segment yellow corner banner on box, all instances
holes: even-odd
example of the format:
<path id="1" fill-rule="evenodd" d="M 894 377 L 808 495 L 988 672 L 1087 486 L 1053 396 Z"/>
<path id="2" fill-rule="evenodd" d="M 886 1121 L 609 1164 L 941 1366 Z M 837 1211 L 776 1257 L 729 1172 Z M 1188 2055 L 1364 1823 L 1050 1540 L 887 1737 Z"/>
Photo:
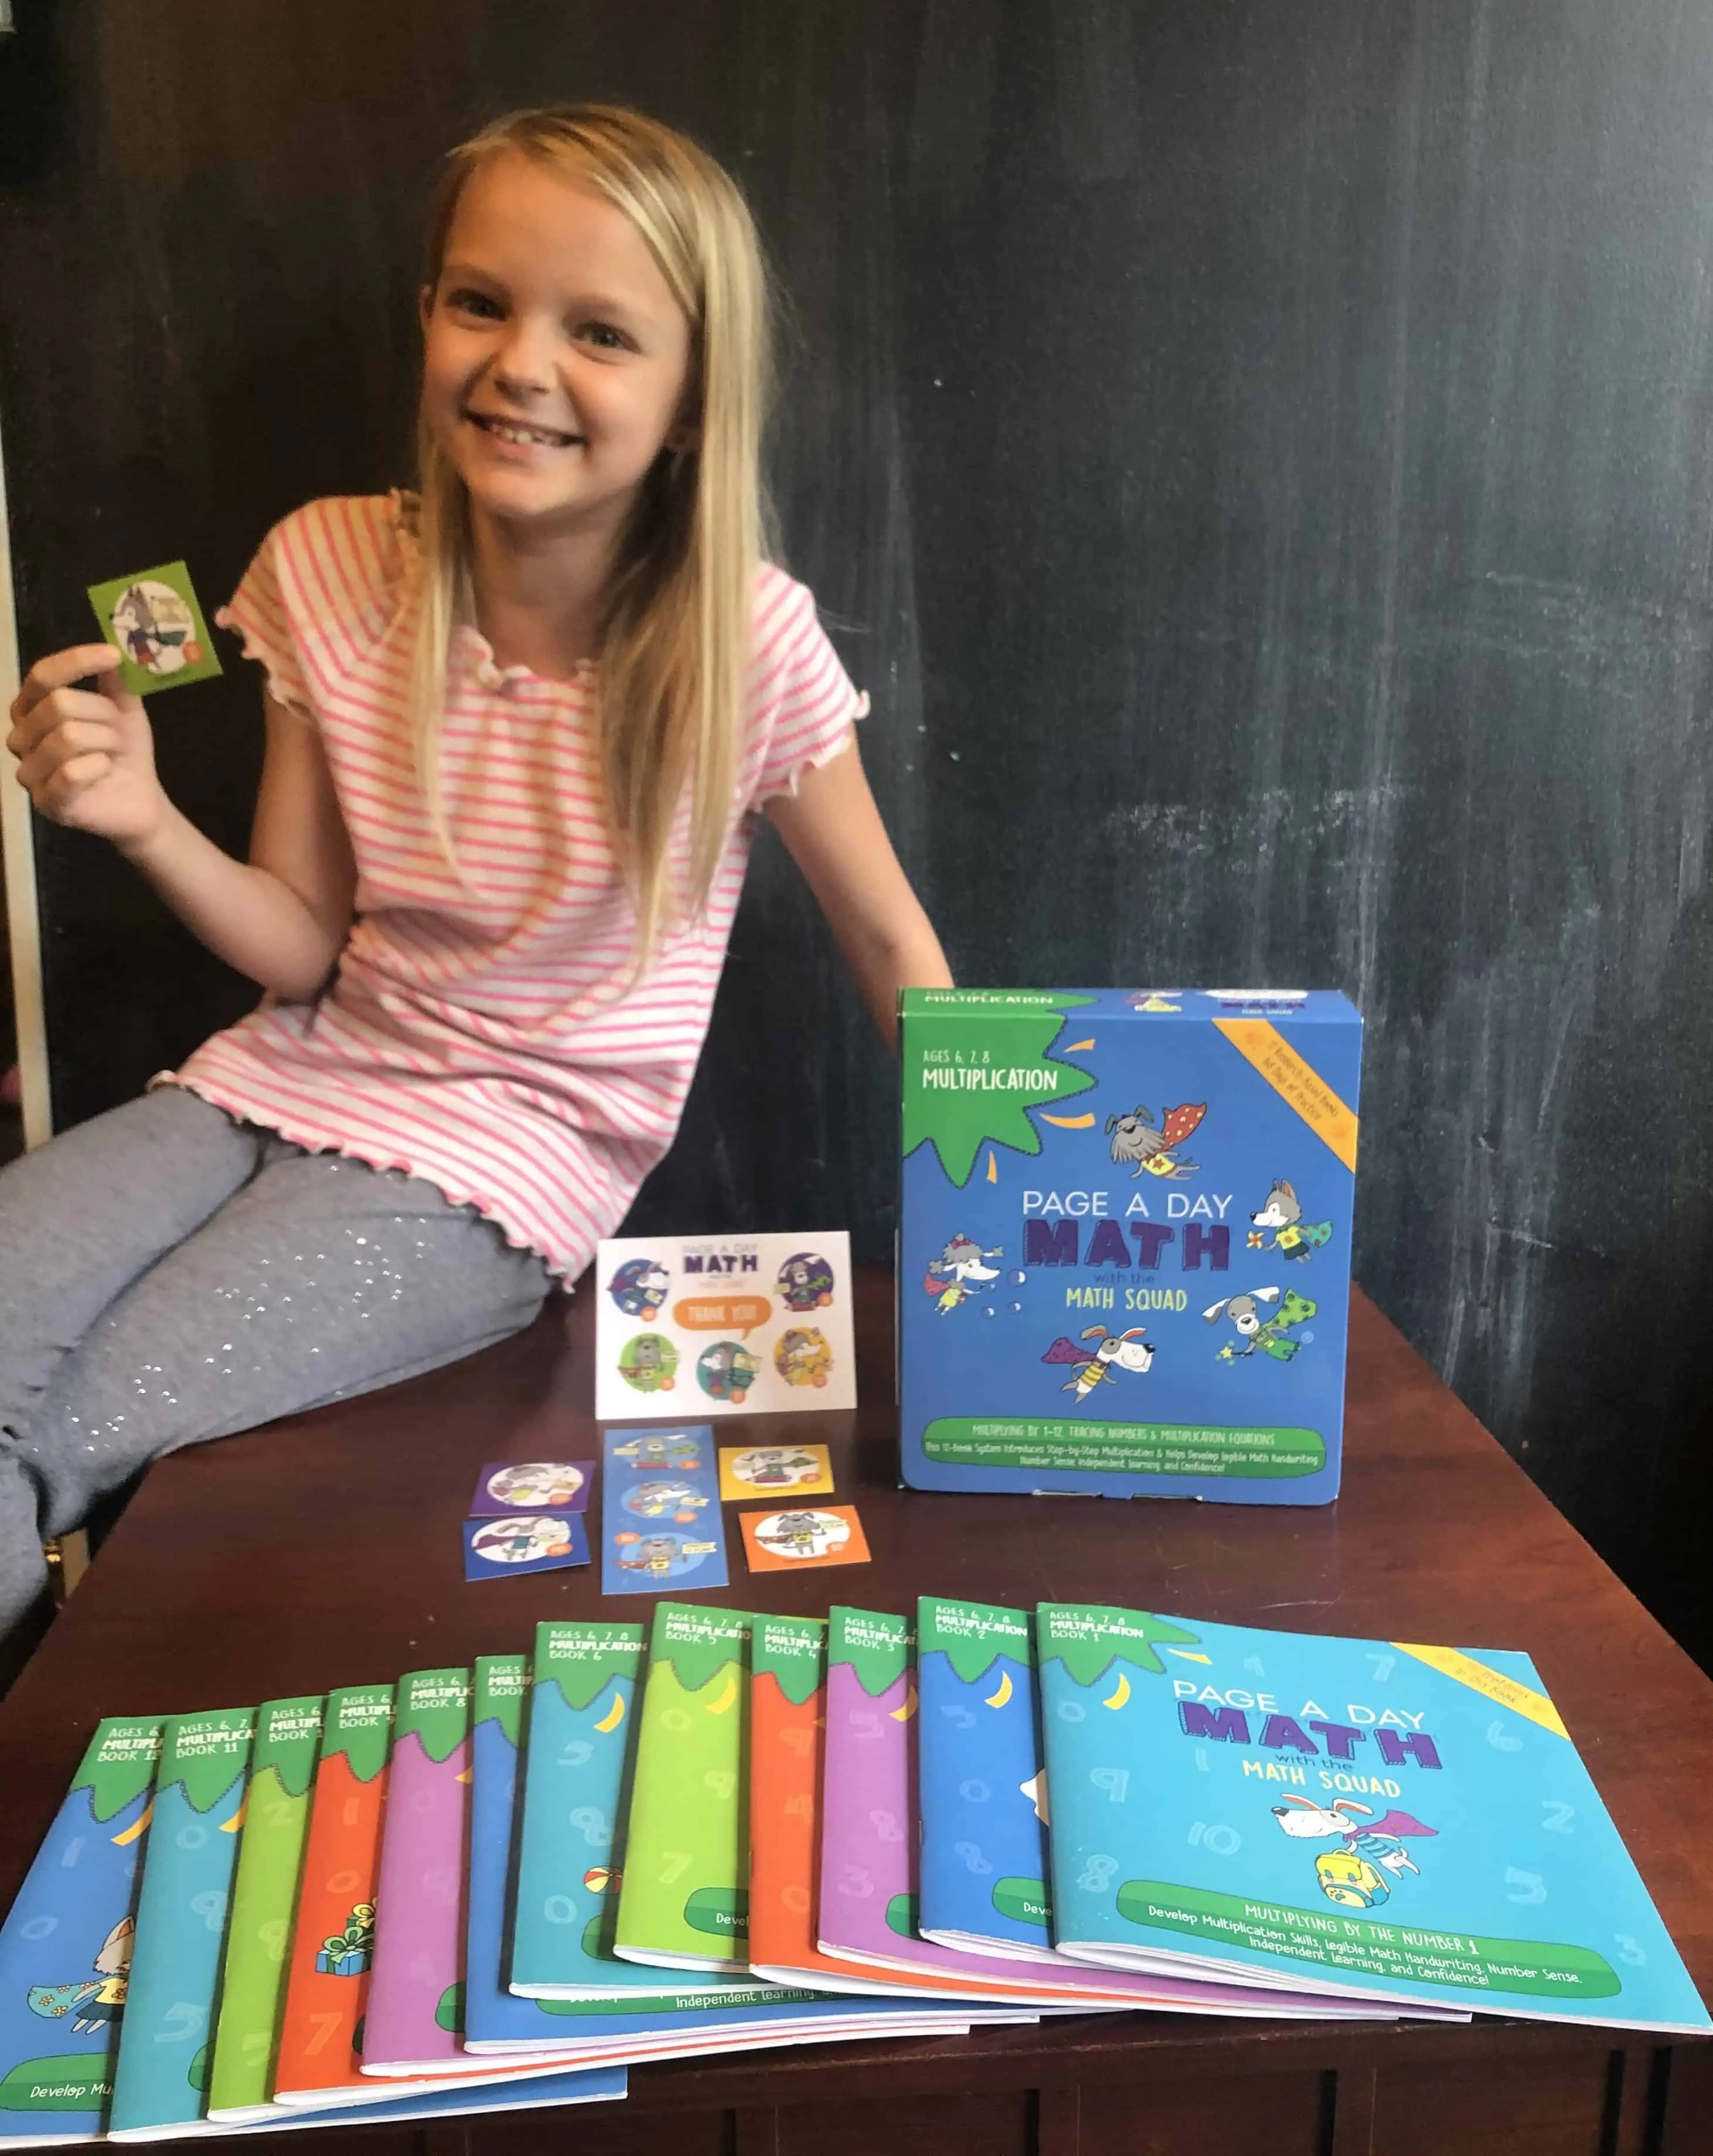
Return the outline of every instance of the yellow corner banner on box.
<path id="1" fill-rule="evenodd" d="M 1355 1173 L 1359 1127 L 1357 1116 L 1267 1019 L 1215 1019 L 1213 1024 L 1326 1144 L 1349 1171 Z"/>

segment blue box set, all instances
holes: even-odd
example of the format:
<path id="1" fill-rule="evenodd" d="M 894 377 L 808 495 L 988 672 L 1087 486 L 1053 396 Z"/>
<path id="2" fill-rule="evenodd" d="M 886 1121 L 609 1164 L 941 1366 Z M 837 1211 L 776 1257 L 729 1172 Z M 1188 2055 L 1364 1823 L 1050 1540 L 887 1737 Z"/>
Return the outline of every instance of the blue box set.
<path id="1" fill-rule="evenodd" d="M 1242 1503 L 1318 1504 L 1339 1489 L 1362 1024 L 1348 998 L 1331 992 L 910 990 L 900 998 L 903 1152 L 899 1263 L 899 1366 L 904 1481 L 915 1488 L 1192 1497 Z"/>

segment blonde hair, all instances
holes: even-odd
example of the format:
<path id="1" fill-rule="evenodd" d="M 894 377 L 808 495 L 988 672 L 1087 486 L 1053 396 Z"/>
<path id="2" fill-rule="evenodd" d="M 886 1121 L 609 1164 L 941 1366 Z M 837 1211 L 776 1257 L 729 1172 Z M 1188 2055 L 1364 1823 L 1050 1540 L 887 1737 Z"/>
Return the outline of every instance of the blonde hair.
<path id="1" fill-rule="evenodd" d="M 756 569 L 766 553 L 766 519 L 760 473 L 761 435 L 771 380 L 770 290 L 760 244 L 742 194 L 712 157 L 673 130 L 623 107 L 593 104 L 518 112 L 495 121 L 451 152 L 430 220 L 427 272 L 430 292 L 437 286 L 457 203 L 470 176 L 500 154 L 521 154 L 610 201 L 630 218 L 651 251 L 690 328 L 685 419 L 695 427 L 695 446 L 661 456 L 644 482 L 603 596 L 597 650 L 597 755 L 607 829 L 638 918 L 637 967 L 645 964 L 667 925 L 705 906 L 730 828 L 746 674 L 751 651 Z M 415 762 L 438 834 L 455 868 L 440 790 L 439 749 L 451 634 L 474 618 L 469 501 L 464 484 L 423 420 L 418 420 L 419 546 L 423 574 L 411 684 Z M 669 856 L 674 824 L 689 792 L 688 855 L 676 889 Z"/>

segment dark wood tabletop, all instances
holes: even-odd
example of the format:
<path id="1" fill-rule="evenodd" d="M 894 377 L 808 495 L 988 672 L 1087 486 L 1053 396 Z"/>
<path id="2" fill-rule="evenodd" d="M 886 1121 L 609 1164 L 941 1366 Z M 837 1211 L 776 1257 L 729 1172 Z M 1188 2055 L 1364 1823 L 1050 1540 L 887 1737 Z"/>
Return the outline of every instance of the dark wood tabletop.
<path id="1" fill-rule="evenodd" d="M 922 1591 L 998 1602 L 1105 1599 L 1196 1620 L 1526 1651 L 1532 1656 L 1704 1995 L 1713 1992 L 1713 1686 L 1386 1321 L 1360 1294 L 1352 1312 L 1344 1494 L 1325 1508 L 924 1494 L 898 1487 L 890 1276 L 869 1268 L 858 1277 L 859 1408 L 794 1418 L 790 1435 L 830 1443 L 839 1497 L 858 1504 L 874 1558 L 869 1566 L 747 1578 L 735 1519 L 727 1522 L 733 1584 L 710 1599 L 817 1614 L 835 1600 L 907 1612 Z M 413 1383 L 176 1455 L 156 1466 L 0 1711 L 0 1907 L 8 1904 L 100 1717 L 236 1705 L 529 1648 L 538 1619 L 646 1613 L 645 1600 L 603 1601 L 597 1568 L 466 1584 L 459 1529 L 482 1462 L 598 1454 L 592 1406 L 592 1296 L 582 1293 L 509 1342 Z M 654 2148 L 670 2112 L 672 2156 L 872 2148 L 905 2107 L 925 2147 L 1064 2156 L 1253 2149 L 1256 2133 L 1285 2152 L 1587 2150 L 1628 2156 L 1713 2148 L 1713 2047 L 1617 2032 L 1483 2020 L 1468 2027 L 1265 2024 L 1137 2015 L 989 2031 L 963 2040 L 809 2048 L 767 2058 L 634 2068 L 627 2106 L 470 2124 L 507 2151 L 554 2139 L 571 2118 L 587 2156 Z M 777 1418 L 731 1417 L 720 1441 L 778 1438 Z M 304 2148 L 326 2156 L 358 2131 L 325 2129 Z"/>

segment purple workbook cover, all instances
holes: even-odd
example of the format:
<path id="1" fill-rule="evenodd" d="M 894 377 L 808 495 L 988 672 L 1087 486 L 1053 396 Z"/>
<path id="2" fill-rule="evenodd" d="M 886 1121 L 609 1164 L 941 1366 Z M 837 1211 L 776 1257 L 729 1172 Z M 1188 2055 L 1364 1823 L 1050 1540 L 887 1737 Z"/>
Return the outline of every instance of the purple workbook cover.
<path id="1" fill-rule="evenodd" d="M 365 2071 L 469 2071 L 472 2062 L 461 2048 L 459 2009 L 464 1927 L 464 1858 L 469 1791 L 469 1729 L 471 1678 L 467 1668 L 416 1672 L 401 1679 L 377 1892 L 376 1940 L 363 2035 Z"/>
<path id="2" fill-rule="evenodd" d="M 830 1614 L 818 1940 L 822 1951 L 907 1968 L 928 1968 L 966 1979 L 975 1993 L 997 1984 L 1011 1994 L 1035 1989 L 1038 1973 L 1020 1962 L 966 1953 L 935 1945 L 917 1937 L 915 1866 L 917 1829 L 910 1721 L 915 1710 L 912 1629 L 903 1618 L 835 1607 Z"/>

